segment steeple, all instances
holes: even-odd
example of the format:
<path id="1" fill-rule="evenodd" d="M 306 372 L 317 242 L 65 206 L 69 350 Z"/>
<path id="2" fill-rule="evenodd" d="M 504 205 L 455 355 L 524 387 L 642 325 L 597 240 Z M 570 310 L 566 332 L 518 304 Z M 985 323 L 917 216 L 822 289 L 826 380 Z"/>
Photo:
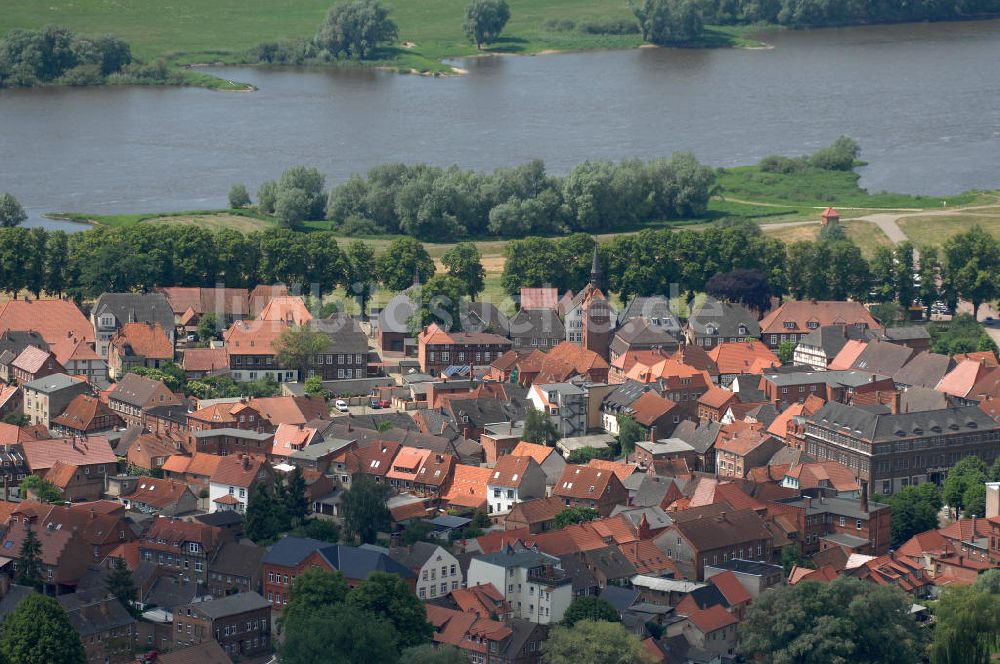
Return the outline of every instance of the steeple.
<path id="1" fill-rule="evenodd" d="M 599 288 L 600 285 L 601 271 L 599 260 L 598 251 L 596 244 L 595 245 L 593 253 L 590 283 L 593 288 Z"/>

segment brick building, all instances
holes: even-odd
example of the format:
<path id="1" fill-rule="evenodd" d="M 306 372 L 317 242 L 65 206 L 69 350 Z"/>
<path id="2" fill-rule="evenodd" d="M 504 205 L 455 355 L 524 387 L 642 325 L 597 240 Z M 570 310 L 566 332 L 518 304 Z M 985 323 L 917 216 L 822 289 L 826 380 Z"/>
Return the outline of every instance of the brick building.
<path id="1" fill-rule="evenodd" d="M 447 332 L 435 323 L 423 330 L 418 337 L 418 356 L 421 370 L 432 375 L 437 375 L 449 365 L 489 365 L 492 361 L 511 349 L 513 343 L 507 338 L 487 332 Z"/>
<path id="2" fill-rule="evenodd" d="M 180 605 L 174 608 L 174 648 L 180 648 L 212 640 L 218 642 L 230 657 L 251 658 L 267 654 L 271 651 L 271 633 L 270 604 L 257 592 L 244 592 L 221 598 Z"/>

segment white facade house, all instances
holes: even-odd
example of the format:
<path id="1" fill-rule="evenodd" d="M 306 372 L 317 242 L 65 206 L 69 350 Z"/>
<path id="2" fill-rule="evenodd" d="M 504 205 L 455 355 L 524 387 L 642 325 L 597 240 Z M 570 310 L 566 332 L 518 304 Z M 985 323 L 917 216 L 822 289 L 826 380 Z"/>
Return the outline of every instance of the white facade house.
<path id="1" fill-rule="evenodd" d="M 557 623 L 562 619 L 572 599 L 572 579 L 561 567 L 561 562 L 557 557 L 523 548 L 508 547 L 496 553 L 476 557 L 471 560 L 468 573 L 468 586 L 491 584 L 501 591 L 513 610 L 513 617 L 541 624 Z"/>
<path id="2" fill-rule="evenodd" d="M 462 588 L 464 584 L 461 566 L 457 558 L 441 546 L 426 542 L 418 542 L 411 546 L 390 550 L 390 557 L 408 568 L 416 574 L 416 594 L 422 600 L 432 599 L 448 595 L 452 591 Z"/>
<path id="3" fill-rule="evenodd" d="M 545 497 L 546 491 L 546 474 L 539 464 L 531 457 L 523 456 L 504 455 L 499 458 L 487 482 L 487 496 L 488 514 L 492 517 L 509 513 L 516 503 L 529 499 Z"/>

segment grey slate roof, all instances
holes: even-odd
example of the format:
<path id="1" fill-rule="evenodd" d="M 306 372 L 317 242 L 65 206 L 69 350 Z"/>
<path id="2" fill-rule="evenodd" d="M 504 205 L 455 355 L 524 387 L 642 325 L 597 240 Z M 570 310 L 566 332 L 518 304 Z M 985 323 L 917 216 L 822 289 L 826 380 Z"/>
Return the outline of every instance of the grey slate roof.
<path id="1" fill-rule="evenodd" d="M 910 359 L 914 353 L 912 349 L 907 347 L 888 342 L 870 342 L 852 364 L 852 368 L 874 373 L 891 376 L 900 370 Z"/>
<path id="2" fill-rule="evenodd" d="M 839 325 L 821 326 L 800 339 L 799 345 L 822 349 L 828 361 L 833 359 L 842 349 L 846 344 L 848 340 L 860 340 L 865 338 L 865 331 L 851 325 Z"/>
<path id="3" fill-rule="evenodd" d="M 828 428 L 837 427 L 850 430 L 851 435 L 872 442 L 892 441 L 932 436 L 938 434 L 956 434 L 966 432 L 985 431 L 997 428 L 997 423 L 977 406 L 956 407 L 930 411 L 890 414 L 879 414 L 860 408 L 829 401 L 806 421 Z"/>
<path id="4" fill-rule="evenodd" d="M 942 378 L 956 365 L 950 356 L 924 351 L 915 356 L 911 360 L 892 376 L 895 383 L 900 386 L 911 387 L 915 386 L 933 389 Z"/>
<path id="5" fill-rule="evenodd" d="M 130 322 L 146 322 L 160 325 L 169 338 L 174 331 L 174 314 L 169 302 L 164 293 L 154 292 L 152 293 L 104 293 L 97 300 L 92 310 L 91 315 L 95 320 L 108 313 L 112 314 L 115 318 L 116 328 Z"/>
<path id="6" fill-rule="evenodd" d="M 708 298 L 703 305 L 696 310 L 689 319 L 688 323 L 692 331 L 699 336 L 736 337 L 760 337 L 761 330 L 757 317 L 746 308 L 741 305 L 723 302 L 717 300 L 713 298 Z M 746 326 L 746 332 L 741 335 L 740 330 L 741 325 Z M 710 325 L 717 330 L 713 335 L 709 333 Z"/>
<path id="7" fill-rule="evenodd" d="M 657 348 L 676 349 L 679 343 L 676 337 L 664 328 L 653 325 L 647 318 L 635 318 L 625 324 L 616 331 L 610 347 L 612 351 L 618 354 L 623 354 L 631 349 L 648 349 Z"/>
<path id="8" fill-rule="evenodd" d="M 561 339 L 565 337 L 565 327 L 557 312 L 552 309 L 532 309 L 526 310 L 522 309 L 509 322 L 509 335 L 512 339 L 519 338 L 552 338 Z"/>
<path id="9" fill-rule="evenodd" d="M 196 581 L 182 581 L 174 577 L 160 577 L 155 579 L 151 587 L 143 598 L 144 604 L 157 606 L 171 611 L 177 606 L 190 603 L 203 592 Z"/>
<path id="10" fill-rule="evenodd" d="M 605 397 L 603 401 L 604 408 L 615 411 L 628 407 L 637 399 L 645 393 L 654 389 L 651 385 L 628 379 Z"/>
<path id="11" fill-rule="evenodd" d="M 411 295 L 413 286 L 396 294 L 378 314 L 377 327 L 383 332 L 409 334 L 408 320 L 416 310 Z"/>
<path id="12" fill-rule="evenodd" d="M 511 322 L 506 315 L 491 303 L 482 301 L 472 302 L 463 299 L 460 303 L 459 315 L 463 331 L 478 332 L 490 331 L 503 336 L 509 336 Z"/>
<path id="13" fill-rule="evenodd" d="M 900 410 L 903 412 L 915 412 L 944 409 L 952 405 L 947 395 L 932 388 L 922 387 L 911 387 L 900 394 Z"/>
<path id="14" fill-rule="evenodd" d="M 17 607 L 21 600 L 35 592 L 33 588 L 28 586 L 15 585 L 11 585 L 8 591 L 0 600 L 0 622 L 12 611 Z"/>
<path id="15" fill-rule="evenodd" d="M 882 375 L 862 370 L 822 371 L 805 370 L 803 371 L 774 373 L 768 372 L 762 376 L 778 387 L 803 385 L 822 382 L 834 386 L 857 387 L 873 381 L 873 376 L 882 378 Z"/>
<path id="16" fill-rule="evenodd" d="M 413 573 L 407 568 L 380 551 L 367 548 L 333 544 L 309 538 L 286 537 L 273 544 L 262 559 L 262 563 L 286 566 L 295 566 L 312 553 L 318 551 L 329 564 L 349 579 L 364 580 L 373 572 L 395 573 L 405 579 L 414 577 Z"/>
<path id="17" fill-rule="evenodd" d="M 671 483 L 678 484 L 678 490 L 684 487 L 677 483 L 675 479 L 663 477 L 646 475 L 644 479 L 632 501 L 633 505 L 641 507 L 659 507 L 664 497 L 669 489 Z"/>
<path id="18" fill-rule="evenodd" d="M 317 550 L 330 545 L 329 543 L 310 538 L 294 537 L 286 537 L 279 540 L 268 548 L 262 559 L 262 564 L 271 564 L 285 566 L 293 566 L 297 565 L 310 554 Z"/>
<path id="19" fill-rule="evenodd" d="M 357 321 L 346 315 L 335 315 L 325 319 L 313 319 L 309 324 L 328 335 L 330 341 L 323 353 L 327 354 L 361 354 L 366 355 L 368 351 L 368 340 Z"/>
<path id="20" fill-rule="evenodd" d="M 257 592 L 251 591 L 231 595 L 221 598 L 214 599 L 209 601 L 195 603 L 191 606 L 209 617 L 215 619 L 270 607 L 272 605 Z"/>
<path id="21" fill-rule="evenodd" d="M 209 569 L 213 572 L 236 575 L 251 578 L 260 572 L 261 560 L 265 552 L 264 548 L 249 542 L 244 543 L 226 542 L 221 548 L 214 561 L 209 565 Z"/>
<path id="22" fill-rule="evenodd" d="M 57 373 L 30 381 L 24 384 L 24 387 L 42 393 L 53 393 L 66 388 L 79 384 L 80 380 L 63 373 Z"/>
<path id="23" fill-rule="evenodd" d="M 673 433 L 673 437 L 680 439 L 686 442 L 699 454 L 705 454 L 714 444 L 717 439 L 723 425 L 718 422 L 710 422 L 700 426 L 695 422 L 689 420 L 685 420 L 676 427 Z"/>
<path id="24" fill-rule="evenodd" d="M 894 341 L 912 341 L 926 339 L 930 339 L 930 334 L 926 327 L 921 325 L 916 325 L 912 326 L 907 326 L 886 328 L 883 334 L 886 339 Z"/>
<path id="25" fill-rule="evenodd" d="M 621 613 L 634 604 L 641 597 L 641 592 L 631 588 L 627 588 L 609 585 L 601 591 L 600 598 L 605 600 Z"/>
<path id="26" fill-rule="evenodd" d="M 618 318 L 618 325 L 623 325 L 629 321 L 640 317 L 658 321 L 656 325 L 673 334 L 679 333 L 681 329 L 680 319 L 670 309 L 669 300 L 666 296 L 657 295 L 647 297 L 637 296 L 630 301 Z"/>
<path id="27" fill-rule="evenodd" d="M 8 363 L 17 357 L 23 350 L 29 346 L 34 346 L 42 350 L 46 351 L 50 350 L 49 346 L 41 335 L 37 332 L 33 330 L 28 331 L 8 330 L 0 334 L 0 356 L 9 353 L 13 356 L 4 363 Z"/>
<path id="28" fill-rule="evenodd" d="M 75 631 L 84 639 L 115 629 L 136 623 L 136 621 L 116 598 L 107 596 L 96 598 L 80 593 L 73 593 L 59 596 L 56 598 L 66 611 L 70 623 Z"/>
<path id="29" fill-rule="evenodd" d="M 493 553 L 476 556 L 476 558 L 485 562 L 505 568 L 515 568 L 519 567 L 534 568 L 553 564 L 559 559 L 554 556 L 525 548 L 507 549 Z"/>
<path id="30" fill-rule="evenodd" d="M 117 383 L 114 389 L 109 395 L 109 399 L 117 400 L 136 407 L 141 407 L 151 399 L 159 385 L 158 381 L 132 373 L 126 373 Z"/>
<path id="31" fill-rule="evenodd" d="M 418 541 L 410 547 L 401 547 L 389 550 L 389 554 L 392 559 L 410 570 L 422 568 L 424 564 L 434 556 L 440 547 L 438 545 L 422 541 Z"/>

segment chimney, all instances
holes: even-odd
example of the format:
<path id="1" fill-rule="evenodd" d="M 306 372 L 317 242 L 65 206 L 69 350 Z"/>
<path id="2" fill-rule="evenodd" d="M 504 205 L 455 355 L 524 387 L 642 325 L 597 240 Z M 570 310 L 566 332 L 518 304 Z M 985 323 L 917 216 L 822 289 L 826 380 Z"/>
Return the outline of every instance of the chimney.
<path id="1" fill-rule="evenodd" d="M 812 507 L 812 497 L 810 496 L 805 496 L 806 505 L 807 509 Z"/>

